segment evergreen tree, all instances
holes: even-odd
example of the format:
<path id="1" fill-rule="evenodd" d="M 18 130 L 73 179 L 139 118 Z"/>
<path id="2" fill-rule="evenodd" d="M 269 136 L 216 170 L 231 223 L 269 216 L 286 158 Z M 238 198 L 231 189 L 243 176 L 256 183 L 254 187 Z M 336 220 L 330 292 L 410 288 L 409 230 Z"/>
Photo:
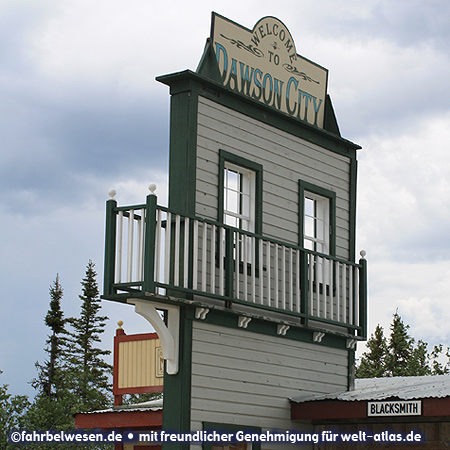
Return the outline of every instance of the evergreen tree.
<path id="1" fill-rule="evenodd" d="M 74 424 L 73 411 L 73 397 L 66 382 L 67 376 L 66 358 L 67 332 L 65 328 L 66 321 L 61 306 L 61 302 L 63 295 L 63 289 L 60 282 L 58 274 L 53 284 L 50 288 L 50 307 L 44 319 L 46 326 L 50 328 L 50 333 L 46 342 L 47 345 L 45 349 L 48 358 L 43 365 L 37 362 L 38 376 L 30 383 L 38 392 L 28 410 L 26 419 L 28 429 L 41 430 L 53 429 L 58 430 L 65 430 L 73 428 Z"/>
<path id="2" fill-rule="evenodd" d="M 68 319 L 74 331 L 71 334 L 71 352 L 70 365 L 72 390 L 77 399 L 77 411 L 86 411 L 104 408 L 111 403 L 111 396 L 110 375 L 113 368 L 105 362 L 104 357 L 110 354 L 110 351 L 101 349 L 96 346 L 101 340 L 100 336 L 105 330 L 107 317 L 99 315 L 101 307 L 94 263 L 90 260 L 86 269 L 85 278 L 81 281 L 82 293 L 79 297 L 82 302 L 80 317 Z"/>
<path id="3" fill-rule="evenodd" d="M 420 339 L 415 347 L 414 345 L 411 355 L 410 359 L 407 366 L 407 376 L 420 376 L 431 375 L 432 371 L 429 364 L 428 344 Z"/>
<path id="4" fill-rule="evenodd" d="M 443 353 L 443 346 L 444 345 L 440 344 L 435 346 L 429 356 L 430 366 L 432 374 L 435 375 L 450 374 L 450 350 L 448 346 L 445 353 L 447 359 L 446 364 L 443 364 L 440 360 Z"/>
<path id="5" fill-rule="evenodd" d="M 388 354 L 386 360 L 386 364 L 387 374 L 390 376 L 408 376 L 409 374 L 408 366 L 413 352 L 414 340 L 408 333 L 409 325 L 405 325 L 402 319 L 397 312 L 393 315 L 393 320 L 391 326 L 391 333 L 388 345 Z"/>
<path id="6" fill-rule="evenodd" d="M 66 330 L 65 329 L 65 321 L 63 312 L 61 308 L 61 302 L 63 295 L 63 289 L 60 283 L 58 273 L 53 284 L 50 288 L 50 308 L 45 317 L 45 324 L 50 328 L 51 332 L 46 342 L 47 346 L 45 350 L 48 356 L 48 359 L 43 366 L 36 362 L 39 374 L 37 379 L 33 380 L 32 384 L 39 392 L 48 397 L 58 397 L 61 386 L 62 378 L 62 370 Z"/>
<path id="7" fill-rule="evenodd" d="M 447 346 L 445 353 L 442 344 L 435 346 L 431 353 L 428 352 L 428 344 L 420 339 L 416 344 L 414 338 L 409 335 L 409 325 L 405 324 L 397 312 L 394 315 L 390 328 L 391 332 L 388 343 L 384 337 L 382 328 L 378 324 L 375 331 L 367 342 L 368 351 L 364 352 L 356 371 L 356 378 L 367 378 L 393 376 L 416 376 L 437 375 L 450 373 L 450 350 Z M 442 362 L 444 354 L 447 359 L 446 363 Z"/>
<path id="8" fill-rule="evenodd" d="M 8 434 L 13 430 L 22 428 L 24 425 L 24 419 L 29 403 L 27 396 L 22 396 L 18 395 L 14 396 L 8 392 L 8 385 L 2 384 L 0 387 L 0 449 L 17 448 L 11 444 L 7 443 Z"/>
<path id="9" fill-rule="evenodd" d="M 386 376 L 386 367 L 387 345 L 386 339 L 384 335 L 383 328 L 378 324 L 373 335 L 372 334 L 366 345 L 368 350 L 363 353 L 360 363 L 356 371 L 356 378 L 376 378 Z"/>

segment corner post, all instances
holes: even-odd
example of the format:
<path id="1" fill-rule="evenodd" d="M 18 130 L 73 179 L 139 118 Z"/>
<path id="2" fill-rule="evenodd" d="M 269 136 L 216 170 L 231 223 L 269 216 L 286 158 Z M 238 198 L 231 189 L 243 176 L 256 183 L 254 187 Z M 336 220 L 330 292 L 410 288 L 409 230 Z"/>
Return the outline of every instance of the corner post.
<path id="1" fill-rule="evenodd" d="M 359 312 L 359 323 L 362 329 L 359 335 L 364 338 L 367 338 L 367 260 L 365 259 L 366 253 L 363 249 L 360 253 L 361 257 L 359 261 L 360 266 L 359 273 L 359 299 L 360 303 Z"/>
<path id="2" fill-rule="evenodd" d="M 156 186 L 152 184 L 149 188 L 151 192 L 147 197 L 146 206 L 145 229 L 144 265 L 143 284 L 143 292 L 155 293 L 155 282 L 154 278 L 155 270 L 155 256 L 156 234 L 156 215 L 157 197 L 154 193 Z"/>
<path id="3" fill-rule="evenodd" d="M 114 198 L 116 191 L 112 189 L 108 192 L 111 198 L 106 203 L 106 216 L 105 239 L 104 274 L 103 292 L 105 296 L 112 295 L 114 292 L 113 286 L 115 279 L 116 240 L 116 212 L 117 202 Z"/>

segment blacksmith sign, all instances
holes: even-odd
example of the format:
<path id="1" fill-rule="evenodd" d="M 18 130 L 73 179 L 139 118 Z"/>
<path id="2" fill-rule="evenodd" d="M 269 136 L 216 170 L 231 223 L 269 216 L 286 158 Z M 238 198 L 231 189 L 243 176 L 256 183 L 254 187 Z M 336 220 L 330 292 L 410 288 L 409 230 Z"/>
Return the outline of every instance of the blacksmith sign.
<path id="1" fill-rule="evenodd" d="M 367 413 L 368 417 L 391 416 L 414 416 L 421 415 L 422 411 L 421 404 L 421 400 L 407 401 L 398 400 L 396 401 L 387 401 L 367 402 Z"/>
<path id="2" fill-rule="evenodd" d="M 250 97 L 284 112 L 291 116 L 317 126 L 323 128 L 325 101 L 327 86 L 328 71 L 322 67 L 297 54 L 294 41 L 289 31 L 281 21 L 273 17 L 265 17 L 259 20 L 251 31 L 219 15 L 213 13 L 211 39 L 224 85 L 229 89 Z"/>

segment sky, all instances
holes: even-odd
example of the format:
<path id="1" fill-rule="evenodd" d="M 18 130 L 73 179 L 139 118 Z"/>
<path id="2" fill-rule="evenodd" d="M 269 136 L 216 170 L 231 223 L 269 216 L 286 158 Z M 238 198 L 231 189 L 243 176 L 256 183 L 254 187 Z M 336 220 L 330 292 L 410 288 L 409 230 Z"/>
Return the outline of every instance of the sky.
<path id="1" fill-rule="evenodd" d="M 410 326 L 410 334 L 431 344 L 450 344 L 450 112 L 450 4 L 447 0 L 324 0 L 236 1 L 74 0 L 2 0 L 0 9 L 0 237 L 2 241 L 0 263 L 1 297 L 0 384 L 8 383 L 11 394 L 35 394 L 29 383 L 36 376 L 35 361 L 44 362 L 43 350 L 48 331 L 43 322 L 49 306 L 49 288 L 58 273 L 64 290 L 62 305 L 66 317 L 79 315 L 81 282 L 89 259 L 94 262 L 102 285 L 105 206 L 109 189 L 115 188 L 119 205 L 144 203 L 150 182 L 157 184 L 158 203 L 167 205 L 169 110 L 168 88 L 154 80 L 156 76 L 197 67 L 209 32 L 212 10 L 250 29 L 260 18 L 270 15 L 279 18 L 292 33 L 298 53 L 330 70 L 328 91 L 331 96 L 342 136 L 362 146 L 359 152 L 357 235 L 357 251 L 366 250 L 369 274 L 369 332 L 379 323 L 387 331 L 396 310 Z M 110 318 L 101 346 L 110 350 L 117 321 L 123 319 L 126 333 L 149 332 L 149 324 L 134 312 L 133 307 L 104 301 L 102 312 Z"/>

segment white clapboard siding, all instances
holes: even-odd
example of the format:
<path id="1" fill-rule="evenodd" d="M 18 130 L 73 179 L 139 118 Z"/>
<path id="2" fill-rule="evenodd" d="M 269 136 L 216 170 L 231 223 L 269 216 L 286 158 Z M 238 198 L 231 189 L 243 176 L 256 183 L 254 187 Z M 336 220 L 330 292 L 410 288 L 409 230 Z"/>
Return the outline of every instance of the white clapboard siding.
<path id="1" fill-rule="evenodd" d="M 218 216 L 218 193 L 217 188 L 219 181 L 218 165 L 219 161 L 219 150 L 222 149 L 256 162 L 263 166 L 263 234 L 298 245 L 298 179 L 303 180 L 336 192 L 336 228 L 337 238 L 336 255 L 347 260 L 349 256 L 349 189 L 350 163 L 349 159 L 241 114 L 200 96 L 198 118 L 196 208 L 197 214 L 216 220 Z"/>
<path id="2" fill-rule="evenodd" d="M 191 424 L 193 430 L 202 429 L 202 422 L 217 422 L 289 430 L 297 427 L 290 419 L 290 407 L 288 399 L 293 396 L 322 394 L 345 390 L 347 386 L 348 358 L 346 351 L 290 340 L 285 338 L 262 335 L 244 330 L 227 328 L 196 321 L 193 325 Z"/>

